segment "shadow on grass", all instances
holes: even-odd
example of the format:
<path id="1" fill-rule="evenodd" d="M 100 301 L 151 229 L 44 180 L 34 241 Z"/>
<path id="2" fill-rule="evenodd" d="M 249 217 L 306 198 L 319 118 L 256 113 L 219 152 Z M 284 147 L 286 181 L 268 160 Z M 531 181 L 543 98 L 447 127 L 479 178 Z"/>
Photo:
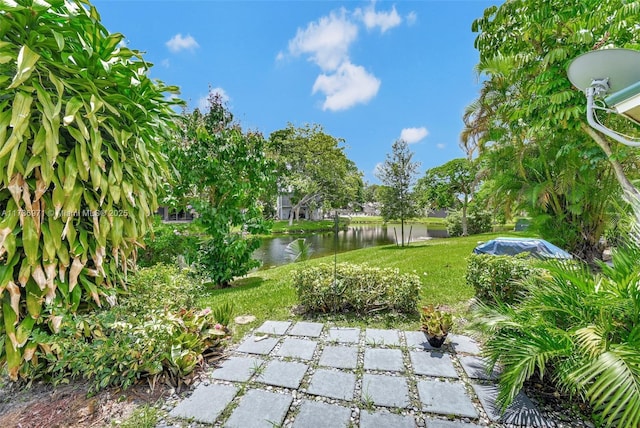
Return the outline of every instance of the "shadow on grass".
<path id="1" fill-rule="evenodd" d="M 380 250 L 387 251 L 391 250 L 400 251 L 407 250 L 407 251 L 411 250 L 422 249 L 426 247 L 429 247 L 431 245 L 406 245 L 403 247 L 399 246 L 389 245 L 390 246 L 385 246 L 380 248 Z"/>
<path id="2" fill-rule="evenodd" d="M 251 277 L 243 278 L 233 281 L 230 287 L 224 288 L 214 288 L 214 287 L 207 289 L 206 294 L 210 296 L 214 296 L 223 295 L 235 292 L 239 290 L 246 290 L 253 289 L 259 287 L 265 280 L 261 277 L 253 276 Z"/>

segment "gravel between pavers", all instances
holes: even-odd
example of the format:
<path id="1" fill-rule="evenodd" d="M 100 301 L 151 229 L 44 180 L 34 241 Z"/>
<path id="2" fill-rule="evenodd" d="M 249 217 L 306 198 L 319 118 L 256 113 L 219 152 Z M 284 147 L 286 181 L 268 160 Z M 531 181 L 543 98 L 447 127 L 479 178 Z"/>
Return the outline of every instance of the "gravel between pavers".
<path id="1" fill-rule="evenodd" d="M 315 426 L 372 426 L 372 421 L 398 421 L 399 426 L 408 426 L 407 421 L 413 420 L 418 427 L 511 427 L 510 425 L 492 421 L 493 413 L 485 411 L 476 393 L 477 385 L 493 386 L 495 381 L 470 379 L 461 363 L 460 357 L 471 355 L 465 352 L 457 354 L 453 346 L 447 344 L 435 354 L 430 350 L 415 350 L 416 335 L 411 335 L 409 347 L 405 332 L 395 330 L 375 331 L 376 336 L 399 337 L 398 343 L 386 344 L 382 341 L 367 340 L 366 330 L 358 328 L 358 335 L 354 330 L 338 329 L 326 323 L 318 337 L 296 335 L 310 326 L 302 323 L 298 328 L 293 320 L 288 326 L 285 322 L 267 322 L 250 333 L 237 345 L 227 350 L 228 357 L 256 358 L 264 361 L 247 382 L 219 380 L 205 374 L 193 387 L 193 394 L 203 394 L 198 391 L 212 384 L 227 385 L 237 388 L 238 393 L 213 424 L 217 428 L 242 421 L 245 426 L 265 426 L 300 427 L 302 423 L 310 427 Z M 439 414 L 431 411 L 425 412 L 417 386 L 434 381 L 460 384 L 470 400 L 479 417 L 475 418 Z M 306 365 L 307 369 L 297 388 L 288 388 L 261 383 L 260 380 L 270 361 L 291 362 L 299 366 Z M 410 352 L 424 352 L 436 356 L 443 351 L 455 369 L 458 378 L 451 378 L 452 372 L 437 377 L 438 369 L 417 371 L 424 374 L 415 374 Z M 335 347 L 357 347 L 357 362 L 355 368 L 332 367 L 325 362 L 320 367 L 319 362 L 324 350 Z M 406 385 L 409 394 L 403 398 L 383 397 L 378 390 L 374 399 L 363 392 L 363 380 L 389 380 L 390 385 Z M 369 352 L 368 356 L 395 355 L 401 351 L 403 368 L 398 370 L 397 363 L 390 366 L 393 370 L 365 370 L 365 351 L 367 350 L 393 349 L 398 352 Z M 546 426 L 556 428 L 581 427 L 590 428 L 591 424 L 581 421 L 564 421 L 546 413 L 543 408 L 541 412 L 544 419 L 531 426 Z M 312 356 L 302 355 L 305 359 L 290 357 L 290 352 L 280 350 L 301 339 L 317 343 Z M 199 424 L 182 411 L 181 418 L 165 417 L 157 427 L 189 427 L 212 426 Z M 274 345 L 265 355 L 260 343 L 246 342 L 265 335 L 256 331 L 272 330 L 275 325 L 280 329 L 263 340 Z M 283 408 L 288 408 L 279 420 L 263 421 L 255 405 L 280 411 L 273 414 L 279 419 Z M 341 379 L 346 385 L 313 384 L 316 374 Z M 324 388 L 343 387 L 342 392 L 352 390 L 349 378 L 353 379 L 352 394 L 322 392 Z M 167 411 L 190 398 L 177 398 L 163 407 Z M 259 355 L 244 353 L 243 349 L 250 352 L 257 348 L 261 351 Z M 344 409 L 348 409 L 350 414 L 346 425 Z M 475 349 L 460 346 L 458 352 Z M 344 339 L 343 332 L 347 334 L 347 343 L 335 339 Z M 368 365 L 372 367 L 386 367 L 385 364 Z M 537 400 L 526 401 L 536 407 Z M 251 400 L 243 400 L 250 391 Z M 438 406 L 437 398 L 430 404 Z M 181 410 L 190 408 L 182 404 Z M 210 397 L 213 404 L 217 397 Z M 399 394 L 406 390 L 401 386 Z"/>

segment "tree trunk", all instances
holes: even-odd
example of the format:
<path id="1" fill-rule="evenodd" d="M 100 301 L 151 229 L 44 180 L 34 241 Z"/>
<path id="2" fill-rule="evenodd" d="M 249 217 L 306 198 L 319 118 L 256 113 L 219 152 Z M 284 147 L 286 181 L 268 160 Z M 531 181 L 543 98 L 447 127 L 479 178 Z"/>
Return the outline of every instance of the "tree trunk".
<path id="1" fill-rule="evenodd" d="M 467 196 L 465 193 L 462 209 L 462 216 L 461 220 L 462 228 L 462 236 L 468 236 L 468 228 L 467 213 L 467 209 L 468 201 Z"/>

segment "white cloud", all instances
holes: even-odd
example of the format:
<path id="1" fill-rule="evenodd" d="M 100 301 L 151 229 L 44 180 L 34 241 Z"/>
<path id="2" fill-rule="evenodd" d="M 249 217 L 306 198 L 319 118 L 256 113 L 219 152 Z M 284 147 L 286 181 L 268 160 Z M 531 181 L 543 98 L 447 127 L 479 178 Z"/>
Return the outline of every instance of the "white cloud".
<path id="1" fill-rule="evenodd" d="M 356 9 L 354 15 L 361 18 L 368 30 L 378 27 L 382 34 L 388 30 L 401 24 L 403 22 L 394 5 L 391 10 L 387 12 L 377 12 L 375 9 L 375 2 L 373 2 L 365 9 Z"/>
<path id="2" fill-rule="evenodd" d="M 188 50 L 193 52 L 199 45 L 195 39 L 190 35 L 183 37 L 180 33 L 173 36 L 168 42 L 167 40 L 166 45 L 171 52 L 175 53 L 179 52 L 183 50 Z"/>
<path id="3" fill-rule="evenodd" d="M 411 11 L 406 17 L 406 21 L 409 26 L 411 26 L 415 24 L 417 20 L 417 15 L 415 11 Z"/>
<path id="4" fill-rule="evenodd" d="M 383 164 L 382 162 L 378 162 L 374 167 L 372 171 L 373 174 L 377 176 L 381 171 L 382 169 Z"/>
<path id="5" fill-rule="evenodd" d="M 401 130 L 400 138 L 409 144 L 416 143 L 420 141 L 425 138 L 428 134 L 428 130 L 424 127 L 417 128 L 405 128 Z"/>
<path id="6" fill-rule="evenodd" d="M 356 25 L 348 20 L 345 9 L 341 9 L 339 13 L 331 12 L 329 16 L 322 17 L 319 21 L 308 23 L 306 30 L 298 29 L 296 36 L 289 43 L 289 51 L 292 55 L 309 54 L 311 60 L 324 70 L 336 70 L 344 61 L 348 59 L 348 51 L 351 44 L 357 37 L 358 29 Z"/>
<path id="7" fill-rule="evenodd" d="M 197 107 L 202 111 L 207 111 L 209 107 L 209 97 L 212 95 L 218 95 L 223 103 L 228 103 L 230 100 L 230 98 L 224 89 L 219 87 L 211 88 L 208 95 L 200 97 L 198 101 Z"/>
<path id="8" fill-rule="evenodd" d="M 367 72 L 364 67 L 345 62 L 332 74 L 322 74 L 316 78 L 313 88 L 313 93 L 320 92 L 326 96 L 323 106 L 323 110 L 328 110 L 335 111 L 347 109 L 359 103 L 365 103 L 371 99 L 377 94 L 381 82 L 373 75 Z"/>
<path id="9" fill-rule="evenodd" d="M 167 58 L 166 58 L 161 61 L 161 65 L 166 68 L 169 68 L 170 66 L 170 60 Z"/>
<path id="10" fill-rule="evenodd" d="M 440 143 L 435 146 L 439 149 L 443 149 L 447 146 L 445 144 L 441 143 Z"/>

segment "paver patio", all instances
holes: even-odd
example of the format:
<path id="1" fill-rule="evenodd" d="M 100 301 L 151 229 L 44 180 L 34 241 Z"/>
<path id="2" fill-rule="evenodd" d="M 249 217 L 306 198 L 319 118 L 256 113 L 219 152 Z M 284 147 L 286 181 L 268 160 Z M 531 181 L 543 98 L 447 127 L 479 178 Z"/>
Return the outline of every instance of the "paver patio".
<path id="1" fill-rule="evenodd" d="M 266 321 L 243 339 L 237 347 L 229 350 L 229 357 L 210 373 L 210 381 L 201 383 L 169 413 L 169 425 L 173 420 L 179 427 L 182 420 L 227 427 L 355 427 L 372 428 L 379 427 L 474 428 L 486 426 L 508 426 L 544 427 L 548 425 L 533 403 L 522 393 L 503 416 L 497 410 L 495 402 L 497 394 L 495 375 L 486 375 L 478 344 L 472 338 L 452 334 L 443 348 L 436 350 L 430 347 L 421 332 L 409 331 L 335 327 L 312 322 Z"/>

